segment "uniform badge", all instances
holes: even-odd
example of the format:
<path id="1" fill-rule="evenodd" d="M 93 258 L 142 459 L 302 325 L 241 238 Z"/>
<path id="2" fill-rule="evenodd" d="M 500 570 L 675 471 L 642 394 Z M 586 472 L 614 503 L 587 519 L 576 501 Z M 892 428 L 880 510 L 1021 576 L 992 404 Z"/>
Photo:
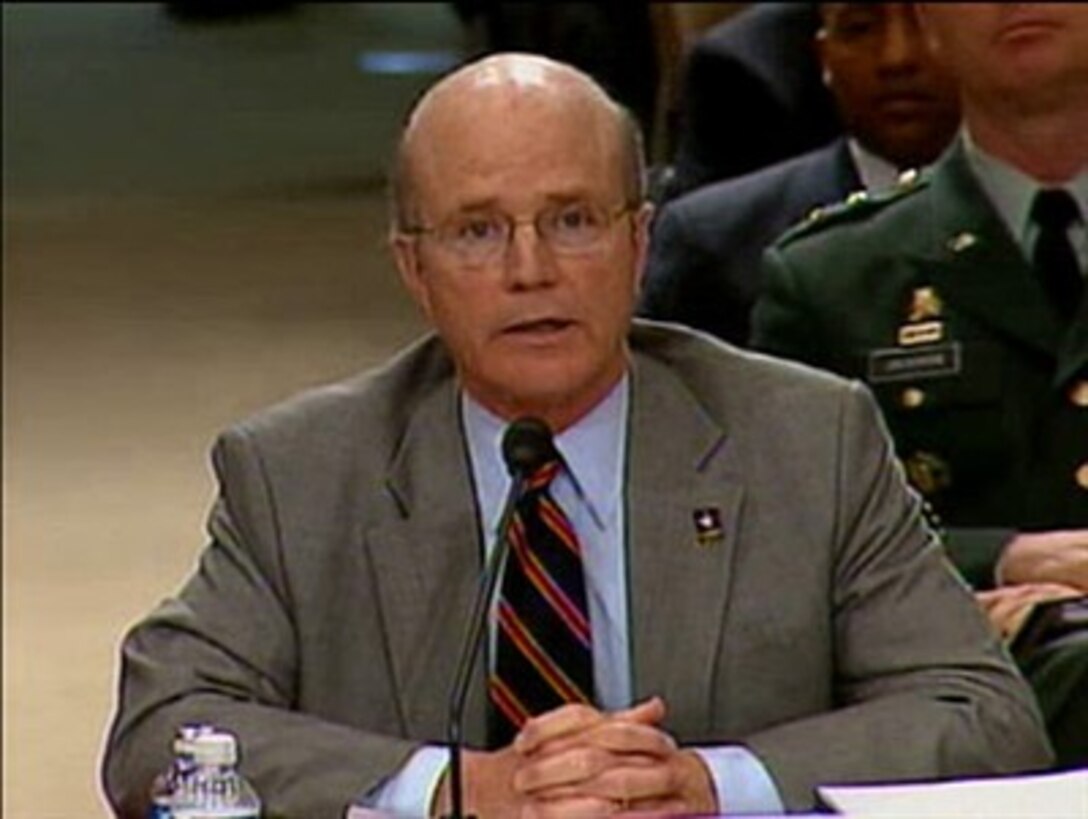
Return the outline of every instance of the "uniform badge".
<path id="1" fill-rule="evenodd" d="M 947 462 L 933 453 L 918 451 L 904 460 L 904 467 L 909 481 L 921 494 L 928 497 L 948 487 L 951 483 L 951 469 Z"/>
<path id="2" fill-rule="evenodd" d="M 970 232 L 961 232 L 950 238 L 947 243 L 948 248 L 954 253 L 959 253 L 964 251 L 978 243 L 978 237 L 974 234 Z"/>
<path id="3" fill-rule="evenodd" d="M 720 510 L 715 507 L 706 507 L 693 510 L 693 520 L 697 545 L 706 547 L 721 540 L 724 535 Z"/>
<path id="4" fill-rule="evenodd" d="M 948 342 L 941 344 L 906 349 L 899 347 L 873 349 L 868 352 L 866 378 L 869 383 L 876 384 L 904 381 L 917 382 L 931 379 L 958 375 L 962 372 L 963 352 L 960 342 Z M 908 408 L 920 406 L 922 402 L 905 399 L 902 405 Z"/>
<path id="5" fill-rule="evenodd" d="M 943 312 L 943 301 L 932 286 L 915 288 L 912 292 L 907 311 L 907 320 L 911 322 L 920 322 L 939 318 Z"/>
<path id="6" fill-rule="evenodd" d="M 939 320 L 943 312 L 943 302 L 933 287 L 927 286 L 913 289 L 905 311 L 906 323 L 897 329 L 897 343 L 901 346 L 911 346 L 936 343 L 944 339 L 944 323 Z"/>
<path id="7" fill-rule="evenodd" d="M 897 341 L 900 346 L 912 346 L 936 343 L 942 340 L 944 336 L 944 326 L 942 321 L 930 321 L 914 324 L 906 324 L 897 329 Z"/>

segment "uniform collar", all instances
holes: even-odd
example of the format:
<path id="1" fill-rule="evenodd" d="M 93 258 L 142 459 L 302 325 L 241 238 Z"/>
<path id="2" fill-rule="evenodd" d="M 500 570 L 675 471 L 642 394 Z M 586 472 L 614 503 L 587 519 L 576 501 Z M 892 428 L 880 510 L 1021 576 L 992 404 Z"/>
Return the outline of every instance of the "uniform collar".
<path id="1" fill-rule="evenodd" d="M 1030 248 L 1035 226 L 1031 222 L 1030 213 L 1035 194 L 1045 185 L 1017 168 L 985 151 L 973 140 L 966 126 L 963 130 L 963 144 L 966 157 L 972 172 L 1017 244 L 1030 256 Z M 1078 203 L 1083 221 L 1088 217 L 1088 167 L 1061 187 L 1068 191 Z"/>

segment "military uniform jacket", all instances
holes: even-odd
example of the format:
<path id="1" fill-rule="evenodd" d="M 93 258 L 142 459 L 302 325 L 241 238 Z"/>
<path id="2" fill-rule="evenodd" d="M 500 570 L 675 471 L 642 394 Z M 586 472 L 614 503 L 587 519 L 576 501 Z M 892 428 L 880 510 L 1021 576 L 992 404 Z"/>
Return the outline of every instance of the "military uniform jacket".
<path id="1" fill-rule="evenodd" d="M 1088 526 L 1088 298 L 1071 323 L 1063 327 L 1035 273 L 971 173 L 961 144 L 954 145 L 928 176 L 904 182 L 894 194 L 829 210 L 784 237 L 764 257 L 766 291 L 754 314 L 753 344 L 761 349 L 865 380 L 876 394 L 909 477 L 949 527 L 949 550 L 969 579 L 982 585 L 992 580 L 992 563 L 1013 530 L 1040 530 Z"/>

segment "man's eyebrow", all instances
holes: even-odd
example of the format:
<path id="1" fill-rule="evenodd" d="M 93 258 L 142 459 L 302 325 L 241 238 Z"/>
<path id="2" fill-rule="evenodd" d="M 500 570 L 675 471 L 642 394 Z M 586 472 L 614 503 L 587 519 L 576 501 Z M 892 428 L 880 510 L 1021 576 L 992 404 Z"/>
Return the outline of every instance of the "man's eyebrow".
<path id="1" fill-rule="evenodd" d="M 579 188 L 566 191 L 551 192 L 544 195 L 544 205 L 550 205 L 588 201 L 594 198 L 587 189 Z M 499 199 L 493 196 L 476 199 L 470 199 L 455 206 L 451 213 L 472 213 L 470 212 L 505 210 L 499 207 Z"/>
<path id="2" fill-rule="evenodd" d="M 497 209 L 497 199 L 493 197 L 469 200 L 459 204 L 453 209 L 454 213 L 491 210 Z"/>

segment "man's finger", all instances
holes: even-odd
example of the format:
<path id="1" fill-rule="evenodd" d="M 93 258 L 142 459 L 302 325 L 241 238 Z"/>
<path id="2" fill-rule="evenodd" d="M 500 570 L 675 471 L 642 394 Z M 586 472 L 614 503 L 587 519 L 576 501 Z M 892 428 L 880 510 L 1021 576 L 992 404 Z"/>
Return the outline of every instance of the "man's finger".
<path id="1" fill-rule="evenodd" d="M 528 755 L 537 751 L 542 745 L 595 728 L 611 720 L 648 725 L 655 725 L 662 721 L 666 712 L 664 701 L 659 697 L 655 696 L 630 708 L 610 713 L 603 712 L 590 706 L 578 704 L 566 705 L 533 718 L 526 722 L 512 744 L 517 752 Z"/>
<path id="2" fill-rule="evenodd" d="M 666 712 L 666 707 L 663 699 L 656 695 L 627 709 L 613 712 L 611 716 L 622 721 L 635 722 L 650 725 L 657 725 L 664 719 Z"/>
<path id="3" fill-rule="evenodd" d="M 526 819 L 594 819 L 617 814 L 621 807 L 613 801 L 590 797 L 574 797 L 564 799 L 534 800 L 522 809 L 521 816 Z"/>
<path id="4" fill-rule="evenodd" d="M 675 752 L 677 745 L 671 735 L 653 726 L 610 719 L 581 732 L 565 736 L 538 746 L 529 757 L 558 755 L 576 747 L 593 746 L 617 755 L 641 755 L 653 758 L 663 758 Z"/>
<path id="5" fill-rule="evenodd" d="M 604 722 L 607 717 L 603 712 L 590 706 L 581 704 L 569 704 L 529 719 L 514 739 L 513 748 L 519 753 L 527 755 L 532 753 L 541 745 L 568 735 L 584 731 Z"/>

